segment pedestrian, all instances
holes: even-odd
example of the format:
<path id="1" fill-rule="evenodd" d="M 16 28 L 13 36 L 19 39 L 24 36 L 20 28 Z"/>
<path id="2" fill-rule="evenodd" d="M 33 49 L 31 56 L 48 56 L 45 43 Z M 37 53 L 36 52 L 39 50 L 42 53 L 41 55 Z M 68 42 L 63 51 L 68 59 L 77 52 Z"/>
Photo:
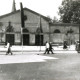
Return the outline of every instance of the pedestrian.
<path id="1" fill-rule="evenodd" d="M 11 46 L 9 42 L 7 42 L 7 50 L 6 54 L 7 56 L 10 52 L 12 56 Z"/>
<path id="2" fill-rule="evenodd" d="M 45 49 L 46 47 L 44 55 L 45 54 L 47 54 L 45 53 L 49 54 L 49 44 L 46 40 Z"/>
<path id="3" fill-rule="evenodd" d="M 65 40 L 63 44 L 63 49 L 67 49 L 67 42 Z"/>
<path id="4" fill-rule="evenodd" d="M 50 51 L 53 55 L 54 54 L 53 51 L 52 45 L 50 41 L 49 46 L 49 53 Z"/>

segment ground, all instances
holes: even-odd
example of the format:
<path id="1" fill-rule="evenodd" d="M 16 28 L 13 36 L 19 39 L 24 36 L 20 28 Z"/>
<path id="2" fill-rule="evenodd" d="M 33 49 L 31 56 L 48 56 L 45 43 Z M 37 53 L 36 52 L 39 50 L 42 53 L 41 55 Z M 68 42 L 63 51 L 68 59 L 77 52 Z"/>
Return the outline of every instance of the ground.
<path id="1" fill-rule="evenodd" d="M 23 52 L 25 53 L 18 52 L 14 52 L 14 54 L 12 55 L 5 55 L 5 52 L 0 52 L 1 53 L 3 54 L 0 54 L 0 80 L 80 80 L 80 54 L 78 53 L 72 53 L 74 52 L 66 53 L 68 52 L 64 53 L 60 53 L 50 54 L 45 54 L 45 55 L 41 52 L 42 53 L 38 52 L 30 52 L 32 53 L 28 52 Z"/>

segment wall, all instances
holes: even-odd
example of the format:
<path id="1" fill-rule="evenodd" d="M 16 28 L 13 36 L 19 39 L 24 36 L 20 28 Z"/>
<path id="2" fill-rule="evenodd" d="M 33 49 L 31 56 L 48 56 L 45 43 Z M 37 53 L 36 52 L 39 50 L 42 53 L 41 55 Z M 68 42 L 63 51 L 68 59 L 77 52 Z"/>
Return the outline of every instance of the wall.
<path id="1" fill-rule="evenodd" d="M 51 42 L 49 41 L 57 43 L 63 43 L 64 40 L 69 40 L 67 41 L 71 43 L 71 41 L 74 42 L 79 40 L 79 26 L 78 24 L 74 24 L 60 23 L 51 23 L 49 24 L 47 20 L 45 20 L 41 15 L 41 22 L 43 33 L 42 32 L 43 36 L 43 43 L 47 42 L 45 41 Z M 19 43 L 21 42 L 20 38 L 21 40 L 21 24 L 20 11 L 19 11 L 15 13 L 10 13 L 10 14 L 3 16 L 5 17 L 0 18 L 0 22 L 4 23 L 2 24 L 4 25 L 0 26 L 0 34 L 1 32 L 0 37 L 0 43 L 1 41 L 5 42 L 6 38 L 5 40 L 6 30 L 6 29 L 8 25 L 8 23 L 10 20 L 12 27 L 13 25 L 15 38 L 15 43 Z M 27 20 L 25 22 L 25 27 L 29 32 L 30 39 L 29 43 L 32 45 L 36 44 L 35 43 L 35 35 L 38 27 L 40 27 L 40 17 L 39 13 L 38 15 L 34 13 L 29 11 L 30 10 L 24 10 L 24 14 L 27 16 Z M 67 31 L 69 31 L 71 28 L 73 31 L 72 35 L 71 33 L 70 33 L 66 35 Z M 54 32 L 56 29 L 60 31 L 60 33 L 54 33 Z M 49 33 L 50 30 L 50 35 Z"/>
<path id="2" fill-rule="evenodd" d="M 50 30 L 51 36 L 50 34 L 51 42 L 58 43 L 63 43 L 66 39 L 68 42 L 69 43 L 76 43 L 74 42 L 79 41 L 79 25 L 77 24 L 72 24 L 58 23 L 52 23 L 54 24 L 50 24 Z M 68 33 L 66 36 L 66 34 L 71 28 L 73 32 L 74 33 Z M 61 33 L 54 33 L 54 32 L 57 28 L 60 32 Z"/>
<path id="3" fill-rule="evenodd" d="M 13 13 L 12 12 L 9 16 L 9 14 L 1 18 L 0 17 L 0 22 L 4 23 L 3 24 L 3 26 L 0 26 L 3 30 L 4 29 L 3 33 L 5 33 L 5 36 L 6 34 L 5 31 L 6 33 L 6 29 L 9 23 L 8 23 L 10 20 L 12 27 L 13 25 L 15 38 L 15 43 L 20 43 L 21 42 L 20 38 L 21 40 L 21 24 L 20 11 L 19 12 Z M 27 16 L 27 20 L 25 22 L 25 29 L 26 27 L 29 32 L 30 40 L 29 42 L 31 45 L 35 44 L 35 34 L 38 27 L 40 27 L 40 16 L 35 14 L 36 13 L 29 12 L 31 11 L 24 10 L 24 14 Z M 41 22 L 43 33 L 49 32 L 49 24 L 42 16 L 41 18 Z M 43 43 L 47 42 L 46 41 L 46 40 L 49 41 L 49 37 L 48 34 L 44 34 L 43 41 L 44 39 Z M 3 40 L 5 42 L 6 41 L 5 37 L 4 35 Z"/>

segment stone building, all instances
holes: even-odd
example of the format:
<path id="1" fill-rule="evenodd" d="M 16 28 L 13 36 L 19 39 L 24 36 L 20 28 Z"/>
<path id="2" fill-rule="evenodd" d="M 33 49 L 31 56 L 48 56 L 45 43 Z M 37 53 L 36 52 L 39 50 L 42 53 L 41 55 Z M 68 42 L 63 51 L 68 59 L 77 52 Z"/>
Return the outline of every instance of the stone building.
<path id="1" fill-rule="evenodd" d="M 9 13 L 4 15 L 0 16 L 0 44 L 6 44 L 7 40 L 8 41 L 13 45 L 21 45 L 23 41 L 23 45 L 44 45 L 44 44 L 46 41 L 56 43 L 63 43 L 64 40 L 67 40 L 69 44 L 70 43 L 75 43 L 73 42 L 78 41 L 79 37 L 79 28 L 78 26 L 80 25 L 76 24 L 72 24 L 58 23 L 50 23 L 49 20 L 50 22 L 49 18 L 46 17 L 34 11 L 27 8 L 24 8 L 24 13 L 27 17 L 27 20 L 25 22 L 25 28 L 23 28 L 22 34 L 21 31 L 21 14 L 20 10 L 16 10 L 15 1 L 16 0 L 13 0 L 13 3 L 12 12 Z"/>
<path id="2" fill-rule="evenodd" d="M 25 22 L 25 28 L 23 28 L 23 34 L 22 32 L 23 40 L 23 45 L 42 45 L 47 41 L 49 41 L 49 35 L 46 33 L 49 33 L 49 19 L 46 17 L 38 13 L 27 8 L 24 8 L 24 13 L 27 17 L 27 20 Z M 12 45 L 17 45 L 15 44 L 20 45 L 22 43 L 21 38 L 21 14 L 20 10 L 16 10 L 15 7 L 16 9 L 15 4 L 15 0 L 13 1 L 13 5 L 12 12 L 9 13 L 4 15 L 0 16 L 0 43 L 1 43 L 5 44 L 8 40 Z M 43 34 L 44 33 L 46 34 Z"/>
<path id="3" fill-rule="evenodd" d="M 75 24 L 65 23 L 51 23 L 50 26 L 50 41 L 56 43 L 63 43 L 65 41 L 69 42 L 67 43 L 69 44 L 73 44 L 77 41 L 79 41 L 79 24 Z"/>

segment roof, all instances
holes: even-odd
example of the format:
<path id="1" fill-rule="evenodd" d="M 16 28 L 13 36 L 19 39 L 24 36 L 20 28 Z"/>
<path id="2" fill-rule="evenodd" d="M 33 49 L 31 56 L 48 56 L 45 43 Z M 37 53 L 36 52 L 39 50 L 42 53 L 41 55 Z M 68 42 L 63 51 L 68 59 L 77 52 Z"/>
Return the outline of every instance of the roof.
<path id="1" fill-rule="evenodd" d="M 50 23 L 49 22 L 50 26 L 79 26 L 79 24 L 75 24 L 67 23 Z"/>
<path id="2" fill-rule="evenodd" d="M 32 12 L 32 13 L 42 17 L 47 21 L 51 20 L 49 18 L 42 15 L 32 10 L 27 8 L 22 8 L 25 10 Z M 7 14 L 0 16 L 0 18 L 3 18 L 10 15 L 15 14 L 18 12 L 20 12 L 20 8 L 19 10 L 14 11 L 16 12 L 11 12 Z"/>

